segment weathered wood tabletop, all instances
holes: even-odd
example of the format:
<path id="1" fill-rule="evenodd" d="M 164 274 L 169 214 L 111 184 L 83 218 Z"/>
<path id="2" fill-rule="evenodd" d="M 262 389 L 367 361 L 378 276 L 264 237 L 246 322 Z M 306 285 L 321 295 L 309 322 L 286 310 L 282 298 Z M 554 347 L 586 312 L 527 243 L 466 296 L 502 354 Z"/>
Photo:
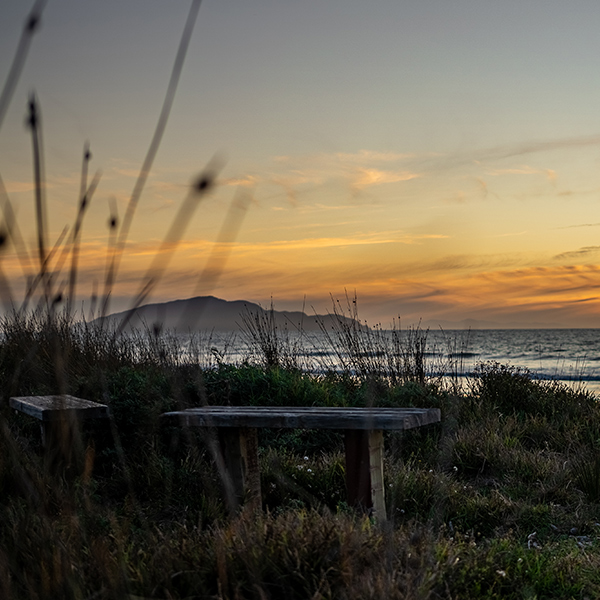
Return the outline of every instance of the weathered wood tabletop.
<path id="1" fill-rule="evenodd" d="M 286 407 L 242 406 L 208 406 L 165 413 L 164 418 L 178 418 L 181 424 L 190 427 L 233 427 L 315 429 L 390 430 L 403 430 L 434 423 L 440 421 L 440 410 L 435 408 L 327 407 Z"/>
<path id="2" fill-rule="evenodd" d="M 107 405 L 102 404 L 68 395 L 56 395 L 52 396 L 38 396 L 10 397 L 9 404 L 11 408 L 29 415 L 42 421 L 52 421 L 61 420 L 74 417 L 83 419 L 94 418 L 104 418 L 109 416 L 109 409 Z"/>

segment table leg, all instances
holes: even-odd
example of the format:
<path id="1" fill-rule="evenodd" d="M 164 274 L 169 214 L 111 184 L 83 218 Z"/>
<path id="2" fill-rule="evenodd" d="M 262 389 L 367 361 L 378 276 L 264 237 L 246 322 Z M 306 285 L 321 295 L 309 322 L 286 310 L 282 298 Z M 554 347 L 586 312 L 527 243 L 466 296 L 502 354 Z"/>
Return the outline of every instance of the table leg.
<path id="1" fill-rule="evenodd" d="M 225 471 L 224 475 L 226 492 L 230 489 L 232 498 L 230 502 L 230 509 L 235 510 L 245 499 L 250 506 L 256 508 L 260 507 L 261 498 L 260 477 L 258 454 L 257 431 L 253 428 L 219 428 L 219 440 L 224 461 Z"/>
<path id="2" fill-rule="evenodd" d="M 44 448 L 44 462 L 46 470 L 55 473 L 63 472 L 65 474 L 77 475 L 83 470 L 83 457 L 80 424 L 74 419 L 65 418 L 53 421 L 41 421 L 42 444 Z"/>
<path id="3" fill-rule="evenodd" d="M 372 431 L 358 430 L 346 430 L 345 435 L 346 465 L 346 480 L 348 501 L 351 506 L 359 506 L 367 510 L 372 509 L 379 522 L 386 521 L 385 499 L 383 473 L 383 432 L 379 430 Z"/>
<path id="4" fill-rule="evenodd" d="M 246 501 L 248 506 L 254 509 L 261 509 L 261 493 L 260 470 L 258 454 L 258 441 L 257 430 L 254 428 L 245 428 L 240 431 L 240 441 L 245 450 L 246 474 Z"/>
<path id="5" fill-rule="evenodd" d="M 383 431 L 379 430 L 369 431 L 369 464 L 371 483 L 371 491 L 374 513 L 378 520 L 382 522 L 386 520 L 385 489 L 384 486 L 383 460 L 384 448 L 383 435 Z"/>

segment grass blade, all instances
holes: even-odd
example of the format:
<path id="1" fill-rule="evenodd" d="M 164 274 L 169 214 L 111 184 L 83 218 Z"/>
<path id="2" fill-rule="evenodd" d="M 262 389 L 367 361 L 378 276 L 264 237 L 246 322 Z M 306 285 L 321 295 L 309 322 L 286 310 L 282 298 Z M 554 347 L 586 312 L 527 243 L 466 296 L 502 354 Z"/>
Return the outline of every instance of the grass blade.
<path id="1" fill-rule="evenodd" d="M 212 188 L 216 177 L 217 169 L 221 166 L 215 157 L 211 162 L 192 187 L 177 213 L 174 220 L 144 277 L 141 288 L 137 295 L 132 308 L 119 326 L 118 334 L 124 329 L 142 303 L 146 301 L 154 288 L 163 275 L 199 203 Z"/>
<path id="2" fill-rule="evenodd" d="M 45 299 L 47 303 L 51 295 L 51 283 L 47 273 L 46 238 L 47 225 L 46 218 L 46 210 L 44 192 L 44 181 L 43 156 L 41 133 L 40 116 L 37 102 L 35 94 L 31 94 L 29 101 L 29 113 L 27 124 L 31 128 L 32 136 L 35 194 L 38 256 L 39 262 L 39 272 L 40 278 L 43 283 Z"/>
<path id="3" fill-rule="evenodd" d="M 214 288 L 223 270 L 231 252 L 231 247 L 236 238 L 252 198 L 251 193 L 246 189 L 238 188 L 222 226 L 215 245 L 205 267 L 201 273 L 194 291 L 194 296 L 200 295 L 201 291 L 206 294 Z M 188 306 L 181 317 L 181 322 L 189 323 L 199 321 L 202 312 L 194 311 Z"/>
<path id="4" fill-rule="evenodd" d="M 119 231 L 116 249 L 109 268 L 105 284 L 104 299 L 102 311 L 103 316 L 108 312 L 109 300 L 118 271 L 120 261 L 127 239 L 136 208 L 163 136 L 169 116 L 187 51 L 201 2 L 201 0 L 193 0 L 184 29 L 172 71 L 166 94 L 155 131 L 129 201 L 123 221 Z"/>

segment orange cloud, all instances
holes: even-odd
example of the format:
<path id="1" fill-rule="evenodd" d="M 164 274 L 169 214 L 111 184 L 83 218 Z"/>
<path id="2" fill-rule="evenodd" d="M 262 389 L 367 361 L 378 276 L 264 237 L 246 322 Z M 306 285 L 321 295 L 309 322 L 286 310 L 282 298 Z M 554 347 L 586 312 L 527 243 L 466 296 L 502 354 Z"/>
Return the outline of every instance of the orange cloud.
<path id="1" fill-rule="evenodd" d="M 404 322 L 416 322 L 421 318 L 430 323 L 473 318 L 500 324 L 599 327 L 600 323 L 600 267 L 596 265 L 574 265 L 512 268 L 499 268 L 501 257 L 478 261 L 473 257 L 444 258 L 412 268 L 403 264 L 384 246 L 402 243 L 397 235 L 373 235 L 360 238 L 318 238 L 284 242 L 235 244 L 223 246 L 224 253 L 231 251 L 230 261 L 223 273 L 207 274 L 206 289 L 200 288 L 199 294 L 212 294 L 229 299 L 245 299 L 266 302 L 272 293 L 276 302 L 300 302 L 305 295 L 309 303 L 322 312 L 330 307 L 330 294 L 342 298 L 345 290 L 358 293 L 364 318 L 371 323 L 380 322 L 387 326 L 394 317 L 401 316 Z M 183 241 L 170 267 L 157 289 L 155 300 L 180 298 L 192 295 L 199 276 L 214 247 L 209 241 Z M 137 291 L 142 276 L 157 247 L 150 244 L 131 244 L 124 258 L 114 294 L 122 298 Z M 99 243 L 83 244 L 80 259 L 80 298 L 89 297 L 94 280 L 102 287 L 107 250 Z M 12 280 L 23 279 L 15 257 L 7 254 L 2 262 L 3 269 Z M 373 260 L 369 247 L 386 249 Z"/>
<path id="2" fill-rule="evenodd" d="M 421 177 L 421 175 L 417 173 L 413 173 L 405 171 L 384 171 L 372 168 L 359 168 L 358 171 L 359 174 L 353 182 L 354 187 L 362 188 L 373 185 L 388 183 L 395 183 L 409 180 Z"/>

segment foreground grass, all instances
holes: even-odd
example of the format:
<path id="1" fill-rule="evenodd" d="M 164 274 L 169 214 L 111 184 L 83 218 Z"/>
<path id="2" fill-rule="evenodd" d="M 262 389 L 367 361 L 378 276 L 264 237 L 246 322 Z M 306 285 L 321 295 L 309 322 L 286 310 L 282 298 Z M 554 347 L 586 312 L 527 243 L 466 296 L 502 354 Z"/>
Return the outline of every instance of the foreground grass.
<path id="1" fill-rule="evenodd" d="M 168 338 L 115 338 L 95 328 L 74 329 L 71 323 L 11 319 L 4 322 L 0 346 L 0 372 L 4 381 L 0 446 L 0 598 L 44 598 L 587 598 L 600 597 L 600 409 L 594 396 L 553 383 L 532 381 L 529 373 L 494 364 L 480 366 L 468 390 L 455 394 L 427 382 L 392 384 L 370 372 L 360 377 L 331 373 L 317 377 L 293 368 L 247 364 L 202 369 L 195 360 L 184 361 Z M 184 435 L 160 426 L 159 415 L 168 409 L 204 404 L 440 406 L 443 416 L 441 425 L 387 436 L 385 464 L 388 522 L 383 527 L 345 504 L 343 445 L 337 433 L 306 431 L 262 432 L 260 453 L 263 495 L 263 510 L 228 516 L 222 503 L 219 474 L 200 435 Z M 94 434 L 95 445 L 85 445 L 85 464 L 81 473 L 51 474 L 45 471 L 37 423 L 6 408 L 9 395 L 54 393 L 59 391 L 109 403 L 115 419 L 110 430 Z"/>

